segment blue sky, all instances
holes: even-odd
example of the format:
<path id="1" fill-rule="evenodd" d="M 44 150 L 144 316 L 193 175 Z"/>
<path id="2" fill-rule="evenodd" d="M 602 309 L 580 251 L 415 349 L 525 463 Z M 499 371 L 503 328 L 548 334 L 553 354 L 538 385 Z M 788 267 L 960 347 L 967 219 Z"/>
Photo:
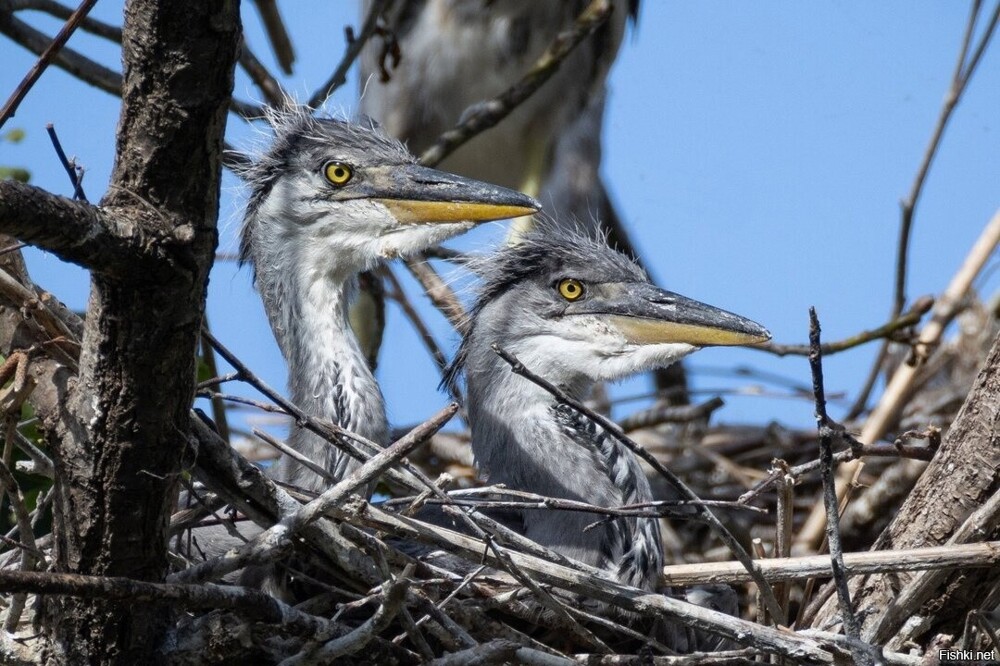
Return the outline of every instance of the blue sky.
<path id="1" fill-rule="evenodd" d="M 828 341 L 883 323 L 890 309 L 900 200 L 909 189 L 947 90 L 968 12 L 965 2 L 809 3 L 662 2 L 644 1 L 637 31 L 625 43 L 612 73 L 605 137 L 605 175 L 645 257 L 665 287 L 753 318 L 769 327 L 778 342 L 805 342 L 808 306 L 816 306 Z M 941 292 L 1000 201 L 1000 55 L 995 47 L 986 55 L 948 129 L 916 211 L 908 296 Z M 0 144 L 0 164 L 27 167 L 37 186 L 68 195 L 72 192 L 45 135 L 44 124 L 53 121 L 67 151 L 87 167 L 85 186 L 92 201 L 101 197 L 112 166 L 117 100 L 51 67 L 6 126 L 23 128 L 28 136 L 20 145 Z M 285 370 L 246 270 L 221 261 L 212 272 L 207 310 L 214 331 L 271 385 L 285 387 Z M 392 309 L 379 375 L 394 424 L 405 425 L 427 417 L 445 403 L 435 367 L 398 311 Z M 299 56 L 295 75 L 281 81 L 302 99 L 324 81 L 343 54 L 343 25 L 357 22 L 355 2 L 282 2 L 282 9 Z M 752 350 L 710 349 L 689 360 L 701 400 L 715 389 L 754 388 L 757 380 L 724 377 L 732 368 L 748 366 L 809 385 L 805 358 L 778 359 Z M 716 421 L 812 425 L 811 402 L 770 396 L 728 395 Z M 28 251 L 32 277 L 75 309 L 84 309 L 88 291 L 87 274 L 44 253 Z M 876 344 L 826 360 L 827 393 L 855 393 L 866 375 Z M 0 39 L 0 94 L 8 95 L 35 59 L 7 39 Z M 222 251 L 234 251 L 242 196 L 235 178 L 226 175 L 221 213 Z M 403 286 L 421 307 L 441 345 L 450 353 L 457 341 L 446 322 L 428 307 L 408 277 Z M 68 44 L 118 69 L 116 49 L 80 32 Z M 276 72 L 251 4 L 243 3 L 248 44 Z M 453 244 L 464 249 L 487 250 L 505 231 L 494 224 Z M 353 76 L 330 102 L 333 112 L 351 113 L 358 83 Z M 246 123 L 230 115 L 228 139 L 237 146 L 248 146 L 254 135 Z M 119 24 L 121 3 L 103 0 L 93 15 Z M 614 389 L 617 397 L 647 392 L 648 382 L 636 378 Z M 30 22 L 53 35 L 59 24 L 33 15 Z M 236 95 L 256 98 L 252 85 L 240 75 Z M 988 298 L 998 286 L 995 276 L 978 285 Z M 615 411 L 620 417 L 643 403 L 634 401 Z"/>

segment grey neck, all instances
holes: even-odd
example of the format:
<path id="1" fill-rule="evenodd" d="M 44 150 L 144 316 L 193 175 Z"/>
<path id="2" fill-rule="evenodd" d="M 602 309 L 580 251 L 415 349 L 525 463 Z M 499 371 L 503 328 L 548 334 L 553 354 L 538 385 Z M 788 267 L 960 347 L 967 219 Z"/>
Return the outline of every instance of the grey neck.
<path id="1" fill-rule="evenodd" d="M 636 456 L 597 426 L 525 378 L 512 373 L 504 361 L 491 352 L 487 355 L 469 355 L 475 360 L 466 367 L 469 413 L 475 459 L 490 483 L 503 483 L 511 488 L 608 507 L 652 501 L 651 489 Z M 654 590 L 662 564 L 662 547 L 658 523 L 656 518 L 621 518 L 604 522 L 602 528 L 585 530 L 587 526 L 606 517 L 578 512 L 529 510 L 521 513 L 526 535 L 568 556 L 614 573 L 623 583 Z M 588 394 L 593 384 L 583 380 L 563 388 L 577 400 Z"/>
<path id="2" fill-rule="evenodd" d="M 311 416 L 331 421 L 384 446 L 388 436 L 383 397 L 349 324 L 348 309 L 356 288 L 355 273 L 338 269 L 335 256 L 323 267 L 315 267 L 310 251 L 276 253 L 263 244 L 256 246 L 262 256 L 255 256 L 257 282 L 271 326 L 289 368 L 289 388 L 293 402 Z M 288 444 L 326 469 L 338 480 L 361 464 L 321 438 L 294 426 Z M 320 477 L 284 455 L 276 468 L 278 478 L 315 491 L 325 489 L 329 484 Z"/>

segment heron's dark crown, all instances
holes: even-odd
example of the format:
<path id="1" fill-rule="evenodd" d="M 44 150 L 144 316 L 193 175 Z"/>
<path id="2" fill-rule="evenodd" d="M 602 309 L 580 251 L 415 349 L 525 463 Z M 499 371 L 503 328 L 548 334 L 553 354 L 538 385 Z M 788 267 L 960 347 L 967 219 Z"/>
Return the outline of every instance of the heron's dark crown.
<path id="1" fill-rule="evenodd" d="M 532 231 L 521 238 L 517 244 L 509 245 L 478 261 L 470 262 L 469 266 L 481 279 L 475 303 L 470 311 L 467 331 L 452 362 L 446 370 L 442 385 L 454 388 L 465 367 L 473 334 L 480 316 L 484 308 L 507 291 L 526 281 L 553 283 L 565 278 L 573 278 L 588 283 L 633 282 L 649 282 L 648 276 L 634 260 L 609 246 L 604 235 L 594 236 L 566 226 L 557 226 L 551 222 L 538 222 Z"/>
<path id="2" fill-rule="evenodd" d="M 365 117 L 357 123 L 331 118 L 317 118 L 309 107 L 291 104 L 285 109 L 268 108 L 266 118 L 273 132 L 273 138 L 265 150 L 253 156 L 247 165 L 239 169 L 238 173 L 247 185 L 249 192 L 242 232 L 240 259 L 241 264 L 249 259 L 251 221 L 277 180 L 303 166 L 319 170 L 326 161 L 343 161 L 355 166 L 406 164 L 416 163 L 416 159 L 402 143 L 382 131 L 374 121 Z"/>

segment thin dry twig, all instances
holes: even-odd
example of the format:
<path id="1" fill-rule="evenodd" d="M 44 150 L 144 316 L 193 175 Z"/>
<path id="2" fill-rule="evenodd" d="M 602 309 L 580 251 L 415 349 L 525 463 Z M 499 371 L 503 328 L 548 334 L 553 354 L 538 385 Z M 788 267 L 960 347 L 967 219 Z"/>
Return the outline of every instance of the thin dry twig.
<path id="1" fill-rule="evenodd" d="M 810 324 L 809 330 L 810 346 L 809 362 L 812 376 L 817 426 L 819 432 L 820 446 L 821 473 L 823 484 L 823 501 L 827 516 L 826 534 L 830 552 L 831 568 L 840 606 L 841 617 L 847 637 L 860 643 L 860 624 L 852 606 L 848 587 L 839 527 L 838 503 L 834 483 L 834 470 L 832 444 L 833 436 L 833 427 L 827 415 L 823 378 L 820 324 L 815 309 L 809 308 Z M 874 663 L 870 651 L 860 648 L 851 650 L 857 664 L 867 665 Z"/>
<path id="2" fill-rule="evenodd" d="M 696 405 L 680 405 L 658 404 L 646 410 L 631 415 L 621 420 L 618 424 L 625 433 L 666 423 L 688 423 L 698 421 L 707 421 L 713 412 L 725 405 L 721 397 L 714 396 L 708 400 Z"/>
<path id="3" fill-rule="evenodd" d="M 958 105 L 995 31 L 1000 13 L 1000 2 L 996 5 L 988 25 L 970 59 L 968 54 L 981 6 L 981 0 L 973 0 L 950 84 L 940 110 L 939 115 L 907 196 L 900 203 L 900 224 L 897 246 L 893 302 L 890 319 L 895 319 L 902 312 L 906 299 L 906 282 L 908 266 L 908 250 L 916 208 L 931 166 L 940 146 L 946 128 L 954 110 Z M 848 419 L 854 419 L 863 412 L 888 353 L 888 340 L 882 344 L 863 387 L 848 415 Z"/>
<path id="4" fill-rule="evenodd" d="M 324 631 L 344 633 L 346 629 L 323 618 L 301 612 L 262 591 L 243 587 L 208 584 L 189 585 L 185 584 L 154 583 L 121 577 L 42 572 L 0 571 L 0 591 L 116 599 L 132 603 L 154 600 L 169 602 L 179 608 L 192 609 L 227 609 L 261 622 L 280 624 L 287 630 L 309 635 Z"/>
<path id="5" fill-rule="evenodd" d="M 435 143 L 423 152 L 419 161 L 426 166 L 435 166 L 456 149 L 478 134 L 496 125 L 533 94 L 555 73 L 572 51 L 591 35 L 609 18 L 612 8 L 609 0 L 592 0 L 576 19 L 570 28 L 560 33 L 521 80 L 496 97 L 477 103 L 465 111 L 459 124 L 441 135 Z"/>
<path id="6" fill-rule="evenodd" d="M 404 259 L 404 264 L 414 278 L 418 281 L 433 304 L 446 318 L 456 331 L 463 335 L 466 331 L 468 318 L 464 308 L 454 292 L 427 261 L 421 256 Z"/>
<path id="7" fill-rule="evenodd" d="M 969 544 L 955 544 L 922 548 L 844 553 L 844 573 L 848 576 L 864 576 L 873 574 L 914 571 L 952 571 L 963 568 L 991 568 L 1000 563 L 1000 541 Z M 750 575 L 738 561 L 669 565 L 663 568 L 665 584 L 683 587 L 714 584 L 738 584 L 752 582 Z M 833 577 L 830 555 L 813 555 L 800 557 L 771 558 L 757 562 L 762 575 L 770 582 L 776 582 Z"/>
<path id="8" fill-rule="evenodd" d="M 0 129 L 9 118 L 14 116 L 18 107 L 25 97 L 54 58 L 96 3 L 98 0 L 83 0 L 77 9 L 60 30 L 52 41 L 16 88 L 0 111 Z"/>
<path id="9" fill-rule="evenodd" d="M 416 309 L 407 297 L 400 283 L 391 268 L 385 267 L 381 272 L 392 288 L 387 297 L 397 303 L 420 337 L 440 372 L 443 373 L 448 364 L 448 360 Z M 463 402 L 462 397 L 456 387 L 450 386 L 449 389 L 454 399 L 459 402 Z"/>
<path id="10" fill-rule="evenodd" d="M 356 653 L 367 645 L 371 640 L 385 629 L 399 612 L 404 609 L 404 602 L 414 566 L 410 564 L 396 577 L 384 583 L 381 592 L 382 602 L 370 618 L 360 626 L 346 634 L 330 640 L 316 649 L 307 649 L 292 657 L 280 662 L 280 666 L 299 666 L 318 663 L 333 663 L 337 658 Z"/>
<path id="11" fill-rule="evenodd" d="M 216 579 L 251 564 L 266 564 L 285 551 L 289 542 L 301 528 L 316 520 L 332 506 L 342 503 L 344 499 L 379 476 L 389 467 L 425 442 L 457 412 L 458 406 L 452 403 L 392 445 L 375 455 L 346 478 L 294 513 L 284 517 L 275 525 L 229 553 L 174 574 L 168 579 L 172 582 L 192 582 Z"/>
<path id="12" fill-rule="evenodd" d="M 283 107 L 290 98 L 279 82 L 249 48 L 245 40 L 242 44 L 238 62 L 260 91 L 269 105 L 279 108 Z"/>
<path id="13" fill-rule="evenodd" d="M 917 325 L 923 316 L 932 308 L 934 301 L 930 296 L 924 296 L 914 302 L 909 311 L 874 329 L 866 330 L 839 341 L 822 344 L 822 355 L 827 356 L 851 349 L 875 340 L 884 339 L 894 339 L 899 332 Z M 808 356 L 811 351 L 811 345 L 796 345 L 772 343 L 761 344 L 752 347 L 782 357 L 788 355 Z"/>
<path id="14" fill-rule="evenodd" d="M 378 20 L 390 7 L 394 0 L 375 0 L 361 28 L 360 33 L 355 37 L 351 31 L 347 32 L 348 40 L 347 49 L 344 56 L 331 76 L 310 98 L 308 102 L 309 107 L 315 108 L 324 103 L 335 90 L 346 82 L 347 73 L 363 49 L 365 45 L 375 32 L 378 24 Z"/>
<path id="15" fill-rule="evenodd" d="M 63 21 L 67 21 L 72 17 L 74 10 L 53 0 L 10 0 L 9 4 L 14 11 L 25 10 L 37 10 L 48 14 Z M 120 27 L 108 24 L 88 16 L 80 23 L 79 29 L 103 38 L 115 43 L 120 44 L 122 40 L 122 31 Z"/>
<path id="16" fill-rule="evenodd" d="M 291 74 L 295 58 L 294 48 L 278 9 L 276 0 L 256 0 L 256 5 L 274 54 L 284 74 Z"/>
<path id="17" fill-rule="evenodd" d="M 1000 209 L 998 209 L 985 227 L 964 261 L 944 291 L 935 301 L 931 318 L 920 332 L 914 347 L 915 353 L 914 363 L 903 363 L 893 375 L 877 405 L 866 421 L 859 438 L 862 442 L 871 443 L 884 436 L 904 405 L 919 371 L 932 349 L 939 343 L 945 329 L 961 309 L 961 305 L 975 278 L 981 271 L 1000 242 Z M 822 540 L 826 518 L 822 507 L 816 506 L 797 535 L 796 542 L 814 551 L 818 548 Z M 856 484 L 865 465 L 862 458 L 838 469 L 837 494 L 843 509 L 850 497 L 851 488 Z"/>
<path id="18" fill-rule="evenodd" d="M 87 202 L 88 200 L 83 190 L 82 185 L 79 168 L 68 159 L 62 147 L 52 123 L 47 123 L 46 129 L 60 162 L 67 174 L 70 180 L 74 190 L 74 199 Z"/>

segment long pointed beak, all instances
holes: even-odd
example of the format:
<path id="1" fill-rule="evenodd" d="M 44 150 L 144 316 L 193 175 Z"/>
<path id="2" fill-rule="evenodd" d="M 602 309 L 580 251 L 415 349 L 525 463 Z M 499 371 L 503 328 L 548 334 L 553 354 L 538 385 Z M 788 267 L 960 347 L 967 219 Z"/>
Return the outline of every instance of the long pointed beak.
<path id="1" fill-rule="evenodd" d="M 441 223 L 467 221 L 480 222 L 517 217 L 535 213 L 542 207 L 536 200 L 519 192 L 472 179 L 417 165 L 395 165 L 391 167 L 372 170 L 371 197 L 386 207 L 400 223 Z"/>
<path id="2" fill-rule="evenodd" d="M 577 312 L 603 316 L 633 344 L 685 343 L 695 346 L 738 346 L 759 344 L 772 339 L 769 331 L 752 320 L 645 283 L 620 283 L 605 286 L 606 294 L 588 299 L 586 310 Z"/>

